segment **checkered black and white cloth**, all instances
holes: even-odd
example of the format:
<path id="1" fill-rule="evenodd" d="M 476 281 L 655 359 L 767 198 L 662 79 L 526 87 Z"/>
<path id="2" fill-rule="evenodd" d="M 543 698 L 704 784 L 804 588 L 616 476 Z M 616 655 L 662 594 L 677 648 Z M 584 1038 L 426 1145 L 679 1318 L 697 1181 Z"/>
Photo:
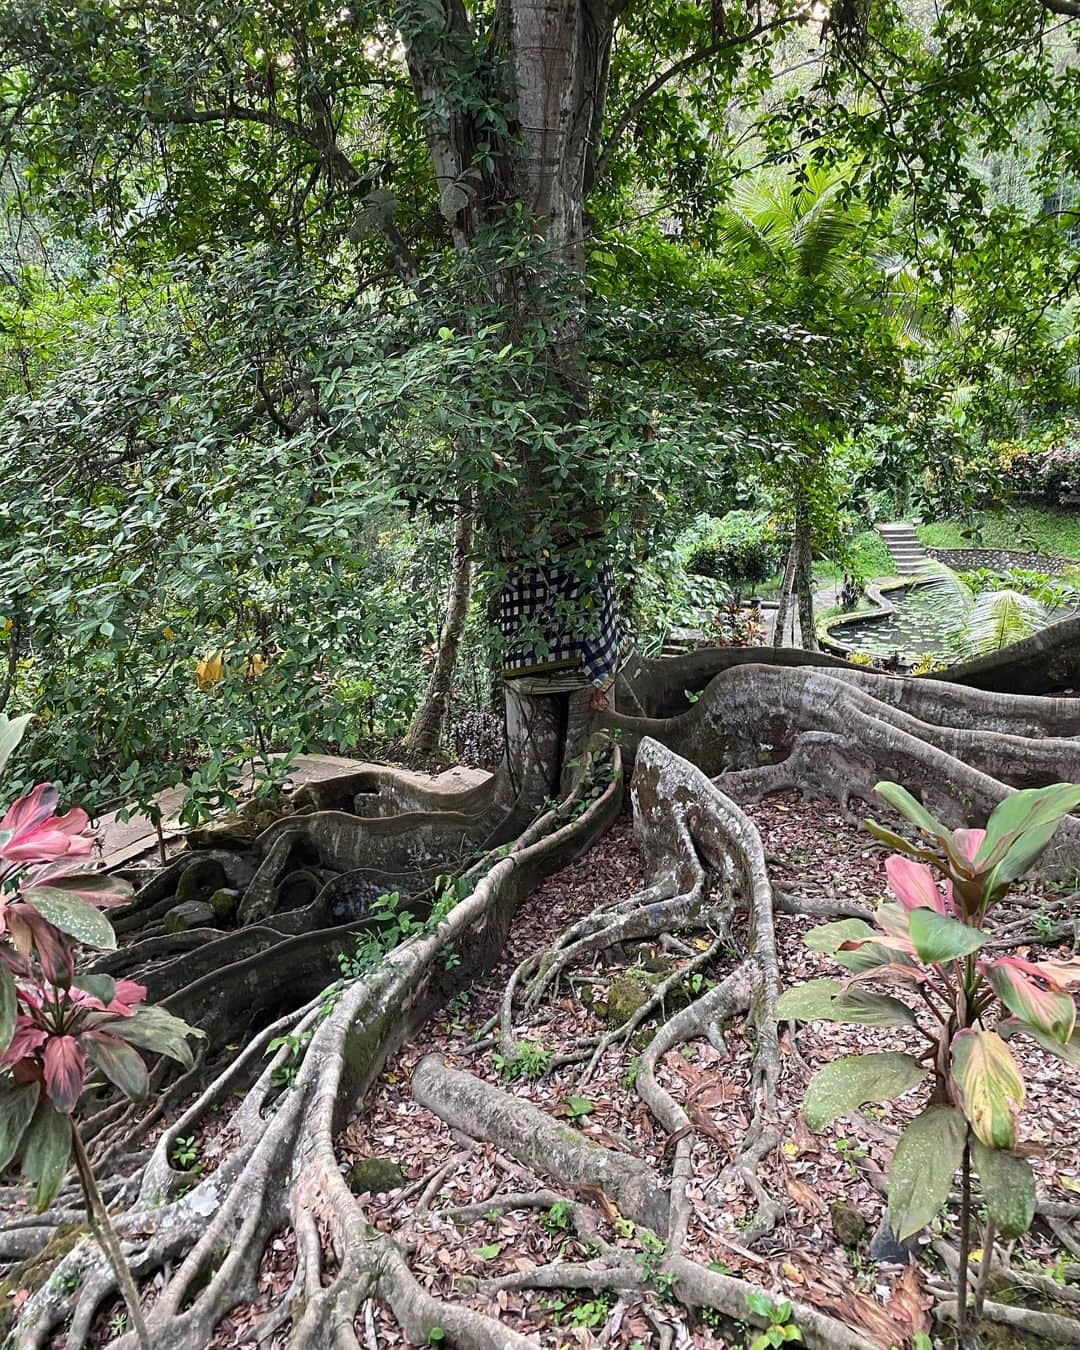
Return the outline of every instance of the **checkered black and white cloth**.
<path id="1" fill-rule="evenodd" d="M 582 682 L 604 687 L 613 679 L 618 665 L 620 637 L 611 566 L 605 562 L 589 580 L 554 559 L 539 565 L 530 564 L 514 570 L 499 597 L 497 623 L 506 644 L 503 672 L 504 679 L 581 670 Z"/>

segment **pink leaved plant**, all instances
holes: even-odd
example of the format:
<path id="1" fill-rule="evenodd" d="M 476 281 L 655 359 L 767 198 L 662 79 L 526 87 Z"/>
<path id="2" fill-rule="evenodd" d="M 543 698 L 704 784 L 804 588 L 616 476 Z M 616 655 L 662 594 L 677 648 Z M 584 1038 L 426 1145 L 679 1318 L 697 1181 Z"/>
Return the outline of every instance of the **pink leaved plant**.
<path id="1" fill-rule="evenodd" d="M 1015 1238 L 1030 1226 L 1035 1206 L 1034 1178 L 1016 1133 L 1025 1095 L 1023 1078 L 1008 1042 L 1025 1035 L 1066 1065 L 1080 1065 L 1076 1004 L 1070 990 L 1080 983 L 1080 960 L 1038 962 L 988 950 L 993 934 L 988 922 L 996 905 L 1045 852 L 1062 818 L 1080 808 L 1080 785 L 1064 784 L 1010 793 L 992 812 L 985 829 L 948 829 L 899 784 L 879 783 L 876 791 L 926 837 L 917 844 L 869 820 L 866 827 L 897 851 L 885 861 L 890 897 L 876 909 L 873 925 L 856 918 L 816 926 L 806 936 L 807 945 L 834 958 L 848 972 L 843 980 L 816 979 L 783 992 L 776 1005 L 779 1020 L 820 1020 L 902 1028 L 918 1033 L 926 1047 L 915 1053 L 886 1052 L 848 1056 L 824 1066 L 808 1084 L 802 1112 L 811 1128 L 820 1129 L 869 1102 L 889 1101 L 930 1078 L 928 1104 L 899 1137 L 889 1171 L 889 1218 L 896 1235 L 903 1240 L 926 1226 L 945 1205 L 960 1169 L 965 1203 L 960 1223 L 967 1228 L 970 1168 L 978 1173 L 989 1222 L 982 1249 L 988 1252 L 996 1233 Z M 874 984 L 890 986 L 889 995 L 865 988 Z M 957 1288 L 967 1288 L 963 1270 Z"/>
<path id="2" fill-rule="evenodd" d="M 85 1091 L 96 1084 L 111 1084 L 133 1100 L 147 1095 L 148 1072 L 139 1050 L 166 1055 L 190 1067 L 193 1061 L 187 1038 L 198 1034 L 178 1017 L 146 1003 L 147 989 L 139 983 L 93 972 L 77 973 L 81 949 L 113 949 L 117 945 L 114 931 L 100 910 L 127 901 L 131 888 L 87 864 L 93 848 L 86 812 L 76 808 L 58 816 L 59 795 L 51 784 L 41 784 L 9 806 L 0 823 L 0 1173 L 19 1158 L 24 1176 L 35 1185 L 38 1210 L 50 1205 L 68 1169 L 75 1130 L 72 1117 Z M 29 718 L 9 719 L 0 715 L 0 772 L 25 730 Z"/>

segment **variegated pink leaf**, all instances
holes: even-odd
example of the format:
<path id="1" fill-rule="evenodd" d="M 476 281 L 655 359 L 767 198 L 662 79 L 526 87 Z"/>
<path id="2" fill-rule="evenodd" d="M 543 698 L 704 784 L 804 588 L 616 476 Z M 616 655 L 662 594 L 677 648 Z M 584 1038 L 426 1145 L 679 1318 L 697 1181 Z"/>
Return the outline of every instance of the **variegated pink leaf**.
<path id="1" fill-rule="evenodd" d="M 985 970 L 992 988 L 1006 1008 L 1027 1023 L 1064 1044 L 1069 1040 L 1076 1022 L 1076 1006 L 1070 994 L 1061 988 L 1046 969 L 1037 964 L 1015 957 L 1003 957 L 988 963 Z"/>
<path id="2" fill-rule="evenodd" d="M 7 1049 L 0 1058 L 0 1065 L 13 1064 L 35 1053 L 47 1039 L 47 1031 L 34 1025 L 29 1018 L 21 1015 L 16 1018 L 16 1028 Z"/>
<path id="3" fill-rule="evenodd" d="M 906 910 L 923 907 L 932 909 L 941 914 L 948 913 L 944 897 L 938 887 L 934 874 L 927 865 L 899 855 L 892 855 L 886 860 L 885 868 L 889 886 Z"/>
<path id="4" fill-rule="evenodd" d="M 963 1029 L 954 1036 L 951 1044 L 952 1078 L 958 1100 L 977 1138 L 989 1148 L 1011 1149 L 1015 1143 L 1015 1120 L 1025 1100 L 1023 1080 L 1010 1049 L 994 1031 Z"/>
<path id="5" fill-rule="evenodd" d="M 951 838 L 957 854 L 973 864 L 986 836 L 986 831 L 982 829 L 957 829 L 952 832 Z"/>
<path id="6" fill-rule="evenodd" d="M 47 1094 L 57 1110 L 63 1114 L 70 1114 L 83 1090 L 86 1074 L 86 1057 L 83 1048 L 74 1036 L 51 1036 L 46 1043 L 44 1051 L 44 1071 Z"/>

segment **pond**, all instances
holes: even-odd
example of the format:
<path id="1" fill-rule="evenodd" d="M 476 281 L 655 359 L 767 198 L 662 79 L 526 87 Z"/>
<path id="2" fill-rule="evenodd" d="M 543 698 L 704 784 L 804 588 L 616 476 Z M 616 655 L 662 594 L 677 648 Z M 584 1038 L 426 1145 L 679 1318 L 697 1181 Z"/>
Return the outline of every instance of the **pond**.
<path id="1" fill-rule="evenodd" d="M 939 662 L 956 662 L 968 656 L 953 635 L 963 613 L 961 601 L 946 594 L 931 597 L 923 587 L 915 585 L 893 588 L 878 593 L 892 608 L 892 612 L 861 615 L 832 620 L 828 625 L 828 632 L 833 641 L 827 645 L 841 653 L 852 650 L 880 659 L 898 658 L 902 666 L 913 666 L 929 655 Z M 1064 609 L 1054 613 L 1051 622 L 1058 622 L 1076 611 Z"/>

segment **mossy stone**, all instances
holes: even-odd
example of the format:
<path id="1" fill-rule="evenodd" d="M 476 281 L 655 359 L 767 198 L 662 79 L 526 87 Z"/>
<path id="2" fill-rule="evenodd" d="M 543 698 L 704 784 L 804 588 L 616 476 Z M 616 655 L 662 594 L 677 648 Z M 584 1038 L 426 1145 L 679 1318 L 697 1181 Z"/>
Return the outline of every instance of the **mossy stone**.
<path id="1" fill-rule="evenodd" d="M 856 1249 L 866 1236 L 867 1223 L 863 1215 L 854 1207 L 840 1200 L 831 1203 L 829 1211 L 834 1234 L 843 1247 L 850 1249 Z"/>
<path id="2" fill-rule="evenodd" d="M 609 987 L 605 1001 L 604 1020 L 612 1026 L 620 1026 L 642 1008 L 649 1000 L 650 992 L 638 977 L 625 975 L 614 981 Z"/>
<path id="3" fill-rule="evenodd" d="M 241 893 L 235 889 L 227 887 L 221 887 L 211 895 L 208 903 L 213 914 L 218 920 L 226 921 L 234 917 Z"/>
<path id="4" fill-rule="evenodd" d="M 375 1194 L 393 1190 L 405 1185 L 406 1177 L 401 1165 L 390 1158 L 370 1157 L 358 1160 L 346 1175 L 346 1181 L 353 1194 L 370 1193 Z"/>
<path id="5" fill-rule="evenodd" d="M 164 914 L 164 924 L 166 932 L 173 934 L 185 932 L 193 929 L 214 926 L 215 914 L 210 905 L 200 901 L 188 901 L 174 906 Z"/>

